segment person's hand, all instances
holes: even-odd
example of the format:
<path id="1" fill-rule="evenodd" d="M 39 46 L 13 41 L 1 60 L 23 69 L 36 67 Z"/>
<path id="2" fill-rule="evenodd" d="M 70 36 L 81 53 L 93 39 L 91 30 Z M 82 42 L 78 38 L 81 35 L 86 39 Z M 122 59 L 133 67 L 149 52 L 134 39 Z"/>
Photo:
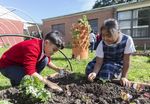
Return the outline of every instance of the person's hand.
<path id="1" fill-rule="evenodd" d="M 47 86 L 52 89 L 56 91 L 61 92 L 64 90 L 55 83 L 48 81 L 47 82 Z"/>
<path id="2" fill-rule="evenodd" d="M 127 78 L 123 77 L 120 79 L 120 81 L 121 85 L 127 87 L 131 87 L 131 83 Z"/>
<path id="3" fill-rule="evenodd" d="M 59 68 L 59 73 L 60 75 L 64 75 L 64 72 L 70 73 L 70 71 L 65 68 L 59 67 L 58 70 Z"/>
<path id="4" fill-rule="evenodd" d="M 96 77 L 96 73 L 94 72 L 90 73 L 88 76 L 88 80 L 92 82 L 93 82 Z"/>

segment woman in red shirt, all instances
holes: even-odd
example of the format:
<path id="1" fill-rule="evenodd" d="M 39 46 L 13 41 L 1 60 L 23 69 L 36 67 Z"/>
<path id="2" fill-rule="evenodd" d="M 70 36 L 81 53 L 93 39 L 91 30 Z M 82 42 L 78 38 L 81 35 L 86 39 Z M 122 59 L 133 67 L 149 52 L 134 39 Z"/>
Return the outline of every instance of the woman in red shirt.
<path id="1" fill-rule="evenodd" d="M 57 31 L 54 31 L 49 33 L 45 36 L 44 40 L 36 39 L 27 40 L 19 43 L 15 45 L 5 52 L 0 59 L 0 72 L 5 76 L 10 79 L 11 84 L 12 86 L 16 86 L 20 84 L 20 82 L 25 75 L 29 75 L 37 77 L 40 80 L 51 88 L 55 90 L 57 90 L 62 91 L 62 90 L 58 85 L 54 83 L 49 81 L 40 75 L 39 73 L 43 70 L 46 65 L 51 68 L 59 72 L 64 69 L 59 67 L 58 67 L 53 64 L 50 60 L 50 56 L 52 55 L 60 49 L 63 49 L 64 47 L 63 42 L 61 37 L 61 33 Z"/>

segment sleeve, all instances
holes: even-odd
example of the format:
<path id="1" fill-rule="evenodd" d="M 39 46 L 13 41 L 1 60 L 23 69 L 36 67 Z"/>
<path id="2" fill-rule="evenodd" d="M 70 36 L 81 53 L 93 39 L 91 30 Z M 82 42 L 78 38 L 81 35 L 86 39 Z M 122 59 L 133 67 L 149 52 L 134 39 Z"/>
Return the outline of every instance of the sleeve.
<path id="1" fill-rule="evenodd" d="M 37 64 L 38 54 L 39 52 L 37 48 L 32 48 L 34 47 L 30 48 L 32 47 L 28 48 L 30 47 L 26 47 L 24 54 L 25 54 L 23 64 L 25 69 L 25 73 L 28 75 L 32 75 L 35 71 L 36 73 L 36 62 Z"/>
<path id="2" fill-rule="evenodd" d="M 101 41 L 98 46 L 96 50 L 96 56 L 100 58 L 103 58 L 104 57 L 103 46 L 102 41 Z"/>
<path id="3" fill-rule="evenodd" d="M 48 57 L 48 63 L 51 62 L 51 57 Z"/>
<path id="4" fill-rule="evenodd" d="M 136 52 L 136 51 L 133 40 L 130 36 L 127 41 L 125 49 L 124 54 L 131 54 L 135 52 Z"/>

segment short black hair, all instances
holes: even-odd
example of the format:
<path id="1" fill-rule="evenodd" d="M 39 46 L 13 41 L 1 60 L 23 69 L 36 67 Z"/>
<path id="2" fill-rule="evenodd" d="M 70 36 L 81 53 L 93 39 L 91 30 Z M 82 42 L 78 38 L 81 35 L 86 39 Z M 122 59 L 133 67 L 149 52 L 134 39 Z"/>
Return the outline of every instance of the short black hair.
<path id="1" fill-rule="evenodd" d="M 93 30 L 91 30 L 91 33 L 93 33 Z"/>
<path id="2" fill-rule="evenodd" d="M 58 32 L 60 31 L 55 30 L 53 31 L 52 31 L 46 34 L 45 38 L 43 39 L 45 40 L 49 40 L 50 41 L 58 47 L 58 48 L 63 49 L 64 47 L 64 43 L 62 37 L 62 33 Z"/>
<path id="3" fill-rule="evenodd" d="M 105 20 L 101 28 L 101 32 L 103 29 L 106 29 L 111 35 L 114 30 L 119 31 L 119 28 L 118 23 L 116 19 L 111 18 L 106 20 Z"/>

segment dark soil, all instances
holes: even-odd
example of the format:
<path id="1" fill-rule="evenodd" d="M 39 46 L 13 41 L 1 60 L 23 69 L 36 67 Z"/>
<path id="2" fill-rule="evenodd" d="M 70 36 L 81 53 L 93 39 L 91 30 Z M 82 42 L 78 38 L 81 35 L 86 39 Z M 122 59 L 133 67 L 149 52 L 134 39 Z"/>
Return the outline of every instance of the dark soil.
<path id="1" fill-rule="evenodd" d="M 150 94 L 150 88 L 146 88 L 142 91 L 138 92 L 136 90 L 122 87 L 118 85 L 111 83 L 105 83 L 103 84 L 98 80 L 92 83 L 88 82 L 85 77 L 81 74 L 77 73 L 79 74 L 72 73 L 74 74 L 67 74 L 63 77 L 59 76 L 56 76 L 56 78 L 47 78 L 50 80 L 57 83 L 63 88 L 64 92 L 61 93 L 55 92 L 53 90 L 46 88 L 51 91 L 53 95 L 52 97 L 47 104 L 128 104 L 132 102 L 134 103 L 132 104 L 150 104 L 150 98 L 144 96 L 144 95 L 147 91 L 148 94 Z M 15 104 L 39 104 L 38 101 L 33 101 L 27 97 L 22 97 L 24 96 L 20 94 L 18 89 L 16 88 L 9 88 L 11 89 L 7 89 L 0 92 L 0 98 L 5 99 L 10 99 L 10 103 L 11 102 Z M 132 99 L 131 99 L 127 101 L 122 100 L 121 96 L 120 96 L 122 91 L 123 91 L 133 96 Z"/>

